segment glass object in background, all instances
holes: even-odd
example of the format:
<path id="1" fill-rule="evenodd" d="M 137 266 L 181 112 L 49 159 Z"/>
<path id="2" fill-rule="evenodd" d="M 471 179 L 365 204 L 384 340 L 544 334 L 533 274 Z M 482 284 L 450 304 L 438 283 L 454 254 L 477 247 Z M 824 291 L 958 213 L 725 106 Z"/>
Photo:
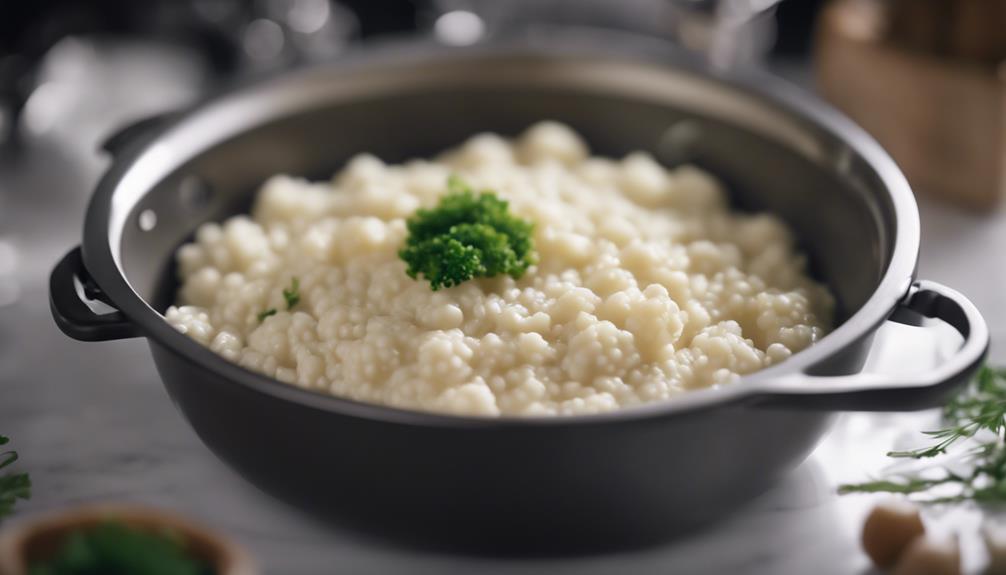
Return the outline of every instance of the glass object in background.
<path id="1" fill-rule="evenodd" d="M 248 66 L 258 69 L 288 66 L 303 62 L 326 60 L 338 56 L 358 34 L 360 26 L 355 14 L 334 0 L 261 0 L 254 3 L 252 8 L 244 13 L 245 22 L 238 28 L 243 55 Z"/>
<path id="2" fill-rule="evenodd" d="M 191 5 L 201 24 L 213 30 L 214 34 L 233 53 L 238 72 L 253 72 L 290 66 L 299 63 L 333 58 L 343 52 L 349 43 L 359 35 L 360 24 L 355 14 L 336 0 L 191 0 Z"/>
<path id="3" fill-rule="evenodd" d="M 608 0 L 509 0 L 505 2 L 494 0 L 432 0 L 431 7 L 423 21 L 438 41 L 450 45 L 468 45 L 498 37 L 522 34 L 555 27 L 566 28 L 615 30 L 653 37 L 675 43 L 700 54 L 714 66 L 722 69 L 760 64 L 772 46 L 775 35 L 774 9 L 779 0 L 624 0 L 616 2 Z"/>
<path id="4" fill-rule="evenodd" d="M 33 141 L 45 141 L 61 147 L 66 154 L 87 158 L 93 156 L 97 147 L 112 128 L 142 117 L 178 108 L 194 100 L 207 83 L 208 73 L 206 62 L 193 49 L 181 45 L 135 39 L 111 39 L 96 37 L 67 37 L 50 49 L 40 65 L 36 77 L 36 84 L 26 101 L 20 119 L 20 129 Z"/>
<path id="5" fill-rule="evenodd" d="M 0 152 L 16 152 L 21 136 L 44 132 L 64 118 L 80 116 L 80 104 L 72 100 L 91 98 L 97 85 L 98 102 L 119 100 L 126 108 L 112 119 L 150 108 L 142 102 L 171 100 L 160 96 L 156 88 L 163 88 L 168 95 L 191 88 L 190 73 L 182 68 L 197 68 L 199 93 L 221 79 L 338 57 L 349 43 L 360 37 L 361 24 L 354 11 L 346 7 L 361 0 L 166 0 L 131 2 L 127 0 L 38 0 L 34 3 L 0 3 Z M 106 116 L 85 112 L 87 123 L 102 123 Z M 30 100 L 35 100 L 35 112 L 26 109 Z M 117 112 L 119 105 L 107 105 L 106 109 Z M 105 122 L 105 130 L 115 127 Z"/>

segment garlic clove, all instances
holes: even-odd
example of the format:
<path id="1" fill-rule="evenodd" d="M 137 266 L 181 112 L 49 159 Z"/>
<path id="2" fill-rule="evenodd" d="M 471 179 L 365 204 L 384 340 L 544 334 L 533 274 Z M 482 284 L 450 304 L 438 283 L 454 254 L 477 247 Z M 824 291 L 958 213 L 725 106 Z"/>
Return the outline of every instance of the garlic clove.
<path id="1" fill-rule="evenodd" d="M 959 545 L 956 537 L 935 537 L 923 535 L 911 542 L 898 560 L 891 574 L 896 575 L 960 575 L 962 571 Z"/>
<path id="2" fill-rule="evenodd" d="M 892 499 L 878 503 L 866 518 L 862 534 L 862 544 L 865 551 L 876 566 L 886 569 L 894 565 L 911 542 L 918 537 L 924 535 L 925 531 L 918 508 L 908 501 Z"/>

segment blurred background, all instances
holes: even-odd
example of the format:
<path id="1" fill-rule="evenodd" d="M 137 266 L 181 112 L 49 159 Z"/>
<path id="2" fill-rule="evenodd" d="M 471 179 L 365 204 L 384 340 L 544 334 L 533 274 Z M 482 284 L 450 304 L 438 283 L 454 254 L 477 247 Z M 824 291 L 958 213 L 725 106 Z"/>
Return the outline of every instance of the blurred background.
<path id="1" fill-rule="evenodd" d="M 613 33 L 676 45 L 720 69 L 763 67 L 809 89 L 815 89 L 861 123 L 890 149 L 918 188 L 972 208 L 986 209 L 997 204 L 1003 180 L 1001 123 L 1002 92 L 998 66 L 1006 54 L 1006 4 L 999 0 L 552 0 L 153 0 L 140 3 L 124 0 L 39 0 L 0 3 L 0 160 L 8 171 L 12 162 L 28 162 L 23 155 L 43 143 L 56 144 L 67 162 L 92 162 L 96 143 L 114 128 L 151 113 L 180 108 L 206 94 L 249 77 L 340 58 L 345 53 L 392 41 L 464 46 L 515 38 L 553 38 L 572 33 L 581 38 Z M 4 196 L 14 195 L 9 182 L 0 182 Z M 955 176 L 960 169 L 970 172 L 966 183 Z"/>
<path id="2" fill-rule="evenodd" d="M 552 28 L 613 30 L 680 45 L 709 57 L 719 66 L 760 65 L 769 57 L 800 58 L 808 53 L 818 0 L 785 1 L 775 10 L 776 0 L 711 1 L 631 0 L 183 0 L 155 0 L 139 3 L 122 0 L 44 0 L 0 3 L 0 141 L 7 143 L 8 152 L 20 142 L 59 132 L 84 141 L 121 120 L 162 108 L 180 106 L 201 94 L 243 77 L 339 58 L 344 53 L 394 38 L 462 46 L 531 34 Z"/>
<path id="3" fill-rule="evenodd" d="M 157 504 L 196 516 L 237 537 L 260 555 L 272 573 L 317 573 L 336 555 L 355 572 L 442 570 L 440 561 L 363 550 L 350 540 L 336 540 L 301 517 L 266 501 L 219 467 L 168 403 L 141 341 L 89 346 L 69 341 L 53 327 L 46 299 L 47 276 L 56 260 L 79 241 L 85 207 L 94 185 L 110 161 L 99 146 L 113 131 L 152 114 L 179 109 L 229 85 L 287 69 L 337 60 L 350 52 L 405 42 L 417 51 L 436 45 L 463 47 L 507 39 L 534 42 L 616 42 L 623 37 L 676 46 L 722 71 L 760 69 L 821 96 L 859 122 L 889 150 L 908 175 L 919 197 L 924 228 L 920 275 L 958 287 L 980 307 L 993 330 L 993 359 L 1006 360 L 1000 343 L 1006 326 L 1006 268 L 997 265 L 1006 237 L 1006 220 L 1000 208 L 1006 177 L 1006 82 L 1001 63 L 1006 57 L 1006 0 L 144 0 L 0 0 L 0 433 L 11 435 L 37 486 L 28 511 L 50 510 L 98 499 L 125 499 Z M 805 563 L 767 563 L 769 572 L 808 572 L 817 557 L 831 557 L 837 565 L 861 565 L 848 529 L 833 537 L 834 523 L 853 524 L 834 498 L 833 483 L 881 457 L 898 427 L 891 419 L 849 419 L 777 495 L 723 528 L 717 537 L 732 542 L 743 557 L 762 557 L 754 545 L 774 545 L 778 517 L 790 518 L 783 541 L 806 540 L 814 552 Z M 675 561 L 684 571 L 716 561 L 702 540 L 679 547 Z M 592 563 L 598 573 L 615 568 L 615 558 Z M 652 572 L 646 559 L 631 559 L 642 572 Z M 569 572 L 587 572 L 584 563 Z"/>

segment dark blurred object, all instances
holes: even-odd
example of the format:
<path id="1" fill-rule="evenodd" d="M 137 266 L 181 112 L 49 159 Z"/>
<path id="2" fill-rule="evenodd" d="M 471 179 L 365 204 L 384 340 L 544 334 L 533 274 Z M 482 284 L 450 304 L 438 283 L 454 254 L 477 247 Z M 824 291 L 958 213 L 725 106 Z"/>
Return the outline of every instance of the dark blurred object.
<path id="1" fill-rule="evenodd" d="M 824 95 L 874 135 L 899 163 L 916 190 L 971 208 L 984 211 L 999 204 L 1006 186 L 1006 81 L 1003 74 L 1006 51 L 1006 0 L 835 0 L 824 10 L 818 29 L 816 52 L 818 82 Z"/>
<path id="2" fill-rule="evenodd" d="M 55 45 L 68 38 L 122 39 L 134 43 L 175 45 L 183 48 L 206 62 L 211 77 L 220 79 L 246 72 L 295 65 L 301 62 L 332 58 L 341 52 L 350 41 L 369 35 L 415 29 L 415 5 L 409 0 L 371 2 L 366 0 L 149 0 L 141 2 L 126 0 L 34 0 L 30 2 L 0 2 L 0 144 L 15 137 L 25 103 L 39 84 L 39 74 L 45 59 Z"/>
<path id="3" fill-rule="evenodd" d="M 133 2 L 126 0 L 99 0 L 84 2 L 69 0 L 36 0 L 31 2 L 0 2 L 0 118 L 7 121 L 0 121 L 0 143 L 15 137 L 24 105 L 37 86 L 37 79 L 43 60 L 53 46 L 65 38 L 81 35 L 128 35 L 166 39 L 196 47 L 221 75 L 235 67 L 235 53 L 226 38 L 197 14 L 196 3 L 163 1 Z"/>
<path id="4" fill-rule="evenodd" d="M 60 62 L 73 61 L 75 79 L 99 76 L 118 101 L 142 101 L 159 87 L 142 90 L 142 82 L 129 82 L 138 69 L 150 72 L 145 77 L 158 77 L 162 60 L 170 60 L 166 67 L 177 69 L 179 60 L 187 60 L 204 76 L 199 91 L 236 76 L 335 58 L 351 43 L 387 34 L 424 36 L 440 43 L 460 46 L 492 40 L 501 36 L 548 37 L 556 27 L 603 28 L 644 35 L 680 44 L 705 56 L 715 66 L 726 68 L 761 64 L 777 38 L 776 0 L 143 0 L 34 0 L 30 2 L 0 1 L 0 147 L 22 132 L 26 103 L 43 84 L 66 77 L 67 68 Z M 779 50 L 791 54 L 805 49 L 812 17 L 822 0 L 784 0 L 779 11 Z M 84 98 L 93 97 L 83 81 L 63 88 L 64 95 L 76 89 Z M 88 112 L 98 125 L 118 119 Z M 143 57 L 127 58 L 135 48 L 143 52 Z M 126 89 L 117 83 L 122 78 L 134 85 Z M 158 106 L 138 105 L 131 113 Z M 170 69 L 163 72 L 166 82 L 172 82 Z M 55 49 L 69 40 L 71 48 Z"/>
<path id="5" fill-rule="evenodd" d="M 790 57 L 794 56 L 803 57 L 807 55 L 811 48 L 813 38 L 814 22 L 826 0 L 785 0 L 780 2 L 776 10 L 777 36 L 776 42 L 772 54 Z"/>
<path id="6" fill-rule="evenodd" d="M 892 0 L 884 17 L 891 42 L 912 51 L 950 58 L 996 64 L 1006 59 L 1006 0 Z"/>

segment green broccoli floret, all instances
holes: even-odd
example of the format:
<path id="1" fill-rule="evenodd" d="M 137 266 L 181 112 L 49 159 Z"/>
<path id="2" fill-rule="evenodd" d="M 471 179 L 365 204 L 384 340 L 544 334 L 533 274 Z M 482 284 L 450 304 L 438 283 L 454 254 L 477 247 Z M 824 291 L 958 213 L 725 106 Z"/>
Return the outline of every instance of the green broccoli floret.
<path id="1" fill-rule="evenodd" d="M 476 277 L 493 277 L 504 273 L 518 279 L 535 261 L 532 238 L 534 223 L 512 216 L 508 211 L 508 203 L 489 192 L 475 194 L 471 187 L 455 176 L 451 176 L 448 181 L 449 192 L 434 209 L 419 209 L 407 222 L 409 236 L 399 255 L 407 264 L 407 274 L 414 279 L 421 273 L 435 291 L 443 287 L 451 287 Z"/>

